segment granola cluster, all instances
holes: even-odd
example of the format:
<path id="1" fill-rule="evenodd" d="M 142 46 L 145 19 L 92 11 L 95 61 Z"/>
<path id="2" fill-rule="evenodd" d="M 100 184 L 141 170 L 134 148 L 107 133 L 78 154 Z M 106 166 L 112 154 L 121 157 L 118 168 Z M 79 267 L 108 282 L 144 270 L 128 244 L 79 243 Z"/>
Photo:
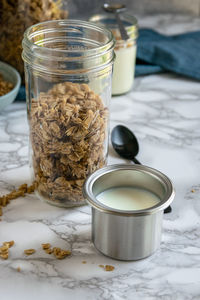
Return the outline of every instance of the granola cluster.
<path id="1" fill-rule="evenodd" d="M 32 161 L 35 178 L 39 194 L 48 201 L 62 205 L 75 205 L 83 201 L 82 188 L 84 181 L 89 174 L 105 165 L 106 154 L 105 150 L 106 130 L 108 115 L 108 110 L 104 106 L 101 98 L 91 90 L 87 84 L 82 84 L 67 82 L 56 84 L 47 92 L 41 92 L 37 99 L 33 99 L 29 117 L 30 121 L 30 137 L 32 145 Z"/>
<path id="2" fill-rule="evenodd" d="M 10 200 L 16 199 L 16 198 L 20 197 L 24 197 L 26 193 L 27 194 L 30 194 L 34 192 L 36 183 L 31 184 L 33 185 L 28 186 L 27 184 L 23 184 L 19 186 L 16 190 L 14 190 L 7 194 L 2 196 L 0 196 L 0 216 L 4 215 L 3 214 L 2 209 L 2 207 L 8 206 L 6 205 L 9 204 Z"/>
<path id="3" fill-rule="evenodd" d="M 51 248 L 51 245 L 49 243 L 45 243 L 41 245 L 43 246 L 42 247 L 44 251 L 48 254 L 53 254 L 56 258 L 57 259 L 64 259 L 64 258 L 69 256 L 71 255 L 71 251 L 62 249 L 58 247 L 55 247 Z"/>
<path id="4" fill-rule="evenodd" d="M 68 12 L 61 9 L 61 0 L 1 0 L 0 3 L 0 60 L 7 62 L 13 66 L 13 67 L 17 68 L 21 75 L 23 75 L 24 66 L 21 57 L 22 48 L 21 45 L 24 31 L 30 26 L 37 23 L 49 20 L 53 20 L 67 18 Z"/>
<path id="5" fill-rule="evenodd" d="M 5 260 L 8 259 L 9 255 L 9 248 L 10 248 L 14 245 L 14 241 L 11 241 L 7 242 L 3 242 L 3 244 L 0 248 L 0 257 Z"/>
<path id="6" fill-rule="evenodd" d="M 0 96 L 2 96 L 6 94 L 12 90 L 13 89 L 13 85 L 12 83 L 5 80 L 4 79 L 1 73 L 0 74 Z"/>
<path id="7" fill-rule="evenodd" d="M 106 271 L 112 271 L 116 268 L 114 266 L 110 265 L 104 265 L 106 266 L 102 265 L 99 265 L 99 267 L 104 269 Z"/>

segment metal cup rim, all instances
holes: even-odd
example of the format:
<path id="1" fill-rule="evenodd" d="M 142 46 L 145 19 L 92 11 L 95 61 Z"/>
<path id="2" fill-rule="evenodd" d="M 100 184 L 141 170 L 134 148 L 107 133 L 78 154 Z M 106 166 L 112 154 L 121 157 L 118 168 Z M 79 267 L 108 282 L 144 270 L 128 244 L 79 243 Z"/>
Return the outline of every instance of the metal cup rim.
<path id="1" fill-rule="evenodd" d="M 113 165 L 109 165 L 105 167 L 99 169 L 90 175 L 88 177 L 85 182 L 83 186 L 83 194 L 87 201 L 90 206 L 100 211 L 107 213 L 123 216 L 141 216 L 153 214 L 161 210 L 163 210 L 170 205 L 173 200 L 175 195 L 175 191 L 171 180 L 165 174 L 161 172 L 156 169 L 143 165 L 134 165 L 118 164 Z M 102 176 L 106 174 L 111 173 L 120 170 L 130 170 L 144 172 L 158 179 L 166 188 L 166 193 L 164 198 L 156 205 L 149 208 L 144 209 L 140 210 L 121 210 L 109 207 L 103 204 L 97 200 L 93 193 L 92 189 L 95 182 Z"/>

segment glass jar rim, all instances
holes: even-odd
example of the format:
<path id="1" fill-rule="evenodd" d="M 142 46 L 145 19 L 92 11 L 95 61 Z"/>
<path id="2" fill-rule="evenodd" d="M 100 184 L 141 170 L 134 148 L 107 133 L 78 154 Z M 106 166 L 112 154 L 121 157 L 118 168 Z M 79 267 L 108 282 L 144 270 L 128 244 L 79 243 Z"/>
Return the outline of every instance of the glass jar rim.
<path id="1" fill-rule="evenodd" d="M 34 33 L 38 32 L 39 33 L 43 33 L 40 31 L 36 31 L 37 26 L 42 26 L 46 24 L 58 24 L 58 23 L 62 25 L 75 25 L 79 24 L 80 25 L 87 26 L 94 29 L 101 29 L 104 33 L 108 34 L 109 38 L 107 43 L 98 47 L 91 49 L 87 49 L 87 52 L 90 53 L 94 52 L 94 50 L 104 50 L 105 46 L 112 45 L 113 43 L 113 35 L 111 31 L 107 29 L 102 25 L 98 24 L 98 25 L 92 22 L 76 20 L 74 18 L 73 20 L 69 19 L 65 19 L 61 20 L 54 20 L 41 22 L 33 25 L 27 28 L 24 33 L 23 43 L 23 47 L 25 46 L 29 47 L 34 46 L 34 49 L 44 49 L 48 51 L 53 51 L 52 50 L 52 48 L 45 47 L 41 47 L 41 46 L 37 44 L 32 42 L 29 37 L 33 38 L 34 37 Z M 60 49 L 53 49 L 55 53 L 71 52 L 72 50 L 64 49 L 66 50 Z M 80 52 L 80 49 L 73 49 L 73 53 L 74 52 Z M 30 32 L 33 31 L 33 33 Z"/>
<path id="2" fill-rule="evenodd" d="M 62 19 L 64 20 L 55 20 L 38 23 L 26 29 L 22 43 L 23 48 L 22 57 L 25 62 L 31 65 L 34 65 L 34 68 L 40 70 L 47 69 L 48 59 L 56 63 L 81 63 L 84 61 L 90 62 L 91 69 L 86 71 L 91 71 L 104 68 L 106 66 L 113 63 L 114 59 L 114 51 L 113 51 L 115 43 L 112 32 L 101 25 L 86 21 L 78 20 Z M 73 71 L 69 69 L 60 71 L 66 73 Z M 79 72 L 85 72 L 85 70 L 76 70 L 75 73 Z M 52 47 L 45 46 L 54 43 Z M 44 62 L 46 62 L 46 66 L 44 66 Z M 71 42 L 72 46 L 69 46 Z"/>

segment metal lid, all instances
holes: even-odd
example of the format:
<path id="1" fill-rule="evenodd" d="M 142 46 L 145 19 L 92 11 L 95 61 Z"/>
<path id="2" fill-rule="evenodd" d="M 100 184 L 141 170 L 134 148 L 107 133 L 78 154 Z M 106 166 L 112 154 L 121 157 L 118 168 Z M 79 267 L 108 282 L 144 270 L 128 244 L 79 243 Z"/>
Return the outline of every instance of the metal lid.
<path id="1" fill-rule="evenodd" d="M 159 171 L 155 169 L 142 165 L 127 165 L 119 164 L 117 165 L 111 165 L 100 169 L 91 174 L 87 179 L 83 187 L 83 193 L 88 203 L 93 207 L 103 212 L 124 216 L 136 216 L 147 215 L 152 214 L 160 210 L 163 210 L 170 205 L 174 198 L 175 192 L 172 183 L 168 177 Z M 157 195 L 160 199 L 160 202 L 156 205 L 149 208 L 144 209 L 140 210 L 121 210 L 109 207 L 103 204 L 97 200 L 96 196 L 103 191 L 113 187 L 118 187 L 120 186 L 139 187 L 150 191 Z"/>

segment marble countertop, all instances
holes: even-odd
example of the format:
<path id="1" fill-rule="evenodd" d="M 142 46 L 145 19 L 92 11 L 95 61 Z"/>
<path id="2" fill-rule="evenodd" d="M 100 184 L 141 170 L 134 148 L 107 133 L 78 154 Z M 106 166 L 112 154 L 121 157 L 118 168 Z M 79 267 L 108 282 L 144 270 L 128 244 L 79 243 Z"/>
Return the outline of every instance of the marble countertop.
<path id="1" fill-rule="evenodd" d="M 112 98 L 111 103 L 111 128 L 119 123 L 127 126 L 135 132 L 140 144 L 140 151 L 138 158 L 142 163 L 157 169 L 169 176 L 174 183 L 176 194 L 172 207 L 172 213 L 164 215 L 162 240 L 160 248 L 155 254 L 143 260 L 132 262 L 125 262 L 113 260 L 102 255 L 96 251 L 91 241 L 91 215 L 90 208 L 86 206 L 68 210 L 51 206 L 40 201 L 33 194 L 12 201 L 3 211 L 0 223 L 0 244 L 4 241 L 14 240 L 15 244 L 10 250 L 9 260 L 0 260 L 0 294 L 2 299 L 11 300 L 59 299 L 93 299 L 98 300 L 111 299 L 167 299 L 200 299 L 200 170 L 200 83 L 172 74 L 163 74 L 136 78 L 133 91 L 126 95 Z M 30 177 L 28 165 L 28 129 L 26 117 L 26 106 L 23 102 L 11 104 L 5 111 L 0 113 L 0 194 L 6 193 L 22 183 L 30 181 Z M 174 23 L 174 33 L 197 29 L 200 24 L 200 20 L 182 16 L 158 16 L 157 19 L 150 17 L 141 21 L 141 23 L 171 34 Z M 59 247 L 72 250 L 72 256 L 60 261 L 42 251 L 39 244 L 48 242 Z M 118 158 L 110 145 L 109 154 L 109 164 L 118 163 L 131 163 Z M 36 248 L 36 253 L 28 257 L 23 254 L 23 250 L 28 248 Z M 98 266 L 107 264 L 115 267 L 114 271 L 108 273 Z"/>

